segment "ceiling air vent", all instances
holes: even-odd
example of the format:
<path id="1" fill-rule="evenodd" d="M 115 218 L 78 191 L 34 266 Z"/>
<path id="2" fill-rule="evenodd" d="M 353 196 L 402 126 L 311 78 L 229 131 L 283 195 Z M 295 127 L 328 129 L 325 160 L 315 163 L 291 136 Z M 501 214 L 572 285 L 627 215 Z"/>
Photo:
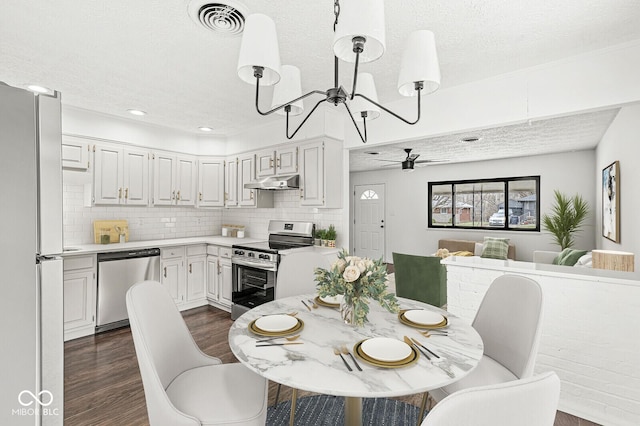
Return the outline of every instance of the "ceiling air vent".
<path id="1" fill-rule="evenodd" d="M 227 0 L 223 2 L 208 2 L 201 0 L 195 0 L 190 2 L 188 9 L 189 14 L 192 19 L 206 29 L 220 35 L 232 37 L 241 35 L 243 31 L 247 14 L 246 7 L 238 2 Z"/>

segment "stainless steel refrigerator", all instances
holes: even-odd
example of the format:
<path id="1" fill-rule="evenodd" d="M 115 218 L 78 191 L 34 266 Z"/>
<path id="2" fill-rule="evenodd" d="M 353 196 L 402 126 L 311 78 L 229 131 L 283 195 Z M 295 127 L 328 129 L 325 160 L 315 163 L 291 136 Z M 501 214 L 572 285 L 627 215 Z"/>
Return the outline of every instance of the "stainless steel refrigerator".
<path id="1" fill-rule="evenodd" d="M 63 331 L 63 293 L 62 238 L 61 110 L 59 94 L 39 95 L 0 83 L 0 222 L 1 226 L 0 241 L 0 347 L 0 425 L 63 425 L 64 384 Z"/>

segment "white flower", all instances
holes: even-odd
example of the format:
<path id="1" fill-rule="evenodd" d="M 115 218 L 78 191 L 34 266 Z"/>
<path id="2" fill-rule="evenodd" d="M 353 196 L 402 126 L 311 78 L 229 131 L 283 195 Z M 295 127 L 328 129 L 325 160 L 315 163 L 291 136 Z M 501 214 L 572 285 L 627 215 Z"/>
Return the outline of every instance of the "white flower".
<path id="1" fill-rule="evenodd" d="M 365 261 L 361 260 L 359 260 L 355 263 L 354 267 L 355 266 L 359 269 L 360 273 L 362 273 L 366 270 L 366 266 Z"/>
<path id="2" fill-rule="evenodd" d="M 347 263 L 345 260 L 341 259 L 337 259 L 333 264 L 332 267 L 331 265 L 332 270 L 337 269 L 339 273 L 343 273 Z"/>
<path id="3" fill-rule="evenodd" d="M 368 271 L 366 275 L 367 277 L 372 275 L 374 273 L 372 271 Z"/>
<path id="4" fill-rule="evenodd" d="M 364 259 L 365 264 L 366 268 L 370 268 L 374 266 L 374 262 L 370 259 L 366 258 L 368 259 Z"/>
<path id="5" fill-rule="evenodd" d="M 360 270 L 356 266 L 350 265 L 345 268 L 343 275 L 343 279 L 344 278 L 346 282 L 353 282 L 357 280 L 359 278 L 360 274 Z"/>

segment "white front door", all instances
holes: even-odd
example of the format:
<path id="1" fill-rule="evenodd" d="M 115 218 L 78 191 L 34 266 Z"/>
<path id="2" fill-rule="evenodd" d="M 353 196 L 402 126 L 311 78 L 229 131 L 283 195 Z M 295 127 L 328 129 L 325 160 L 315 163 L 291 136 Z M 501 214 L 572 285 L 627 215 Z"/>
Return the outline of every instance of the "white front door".
<path id="1" fill-rule="evenodd" d="M 384 184 L 373 184 L 371 185 L 356 185 L 354 193 L 354 215 L 355 219 L 354 232 L 355 255 L 361 257 L 368 257 L 372 259 L 384 258 L 384 251 L 385 243 L 384 239 L 385 233 L 384 210 L 385 212 L 384 193 Z"/>

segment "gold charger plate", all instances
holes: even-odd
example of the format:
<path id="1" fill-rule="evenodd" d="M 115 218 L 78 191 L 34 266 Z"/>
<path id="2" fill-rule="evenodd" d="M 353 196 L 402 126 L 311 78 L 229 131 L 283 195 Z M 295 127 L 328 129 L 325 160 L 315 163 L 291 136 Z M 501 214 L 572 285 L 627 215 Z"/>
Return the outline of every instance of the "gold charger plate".
<path id="1" fill-rule="evenodd" d="M 375 366 L 385 368 L 401 368 L 410 365 L 414 364 L 419 359 L 419 354 L 417 350 L 412 346 L 410 346 L 411 354 L 407 357 L 401 360 L 392 362 L 382 361 L 372 358 L 362 351 L 361 346 L 367 339 L 366 339 L 359 342 L 354 345 L 353 351 L 360 359 L 369 364 Z"/>
<path id="2" fill-rule="evenodd" d="M 400 322 L 411 327 L 423 329 L 438 329 L 443 328 L 448 326 L 448 319 L 445 315 L 443 321 L 437 324 L 430 325 L 420 324 L 411 321 L 404 316 L 406 310 L 402 310 L 398 315 Z"/>
<path id="3" fill-rule="evenodd" d="M 340 306 L 340 304 L 339 303 L 335 304 L 326 302 L 322 300 L 319 296 L 316 296 L 314 300 L 317 304 L 326 307 L 335 308 L 339 308 Z"/>
<path id="4" fill-rule="evenodd" d="M 285 336 L 293 333 L 302 330 L 304 326 L 304 322 L 300 319 L 296 317 L 297 324 L 290 328 L 291 329 L 275 332 L 263 330 L 256 326 L 255 323 L 257 319 L 250 322 L 248 326 L 248 330 L 253 333 L 261 336 L 272 337 L 281 336 Z"/>

